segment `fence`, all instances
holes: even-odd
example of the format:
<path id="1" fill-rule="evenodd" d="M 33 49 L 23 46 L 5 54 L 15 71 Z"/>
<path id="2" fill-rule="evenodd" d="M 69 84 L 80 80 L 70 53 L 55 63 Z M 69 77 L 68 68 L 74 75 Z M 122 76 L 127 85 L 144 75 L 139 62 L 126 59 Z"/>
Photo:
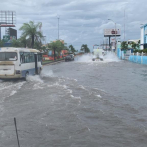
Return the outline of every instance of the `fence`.
<path id="1" fill-rule="evenodd" d="M 129 57 L 129 61 L 141 64 L 146 64 L 147 66 L 147 56 L 142 56 L 132 55 Z"/>
<path id="2" fill-rule="evenodd" d="M 143 53 L 138 53 L 138 52 L 134 54 L 135 53 L 131 53 L 131 50 L 129 50 L 125 52 L 126 51 L 121 51 L 121 50 L 119 47 L 117 50 L 117 57 L 118 55 L 119 59 L 128 60 L 132 62 L 142 64 L 146 64 L 147 66 L 147 55 Z"/>
<path id="3" fill-rule="evenodd" d="M 125 58 L 124 51 L 120 51 L 122 50 L 119 48 L 117 50 L 117 57 L 118 55 L 119 59 L 123 59 L 124 61 Z"/>

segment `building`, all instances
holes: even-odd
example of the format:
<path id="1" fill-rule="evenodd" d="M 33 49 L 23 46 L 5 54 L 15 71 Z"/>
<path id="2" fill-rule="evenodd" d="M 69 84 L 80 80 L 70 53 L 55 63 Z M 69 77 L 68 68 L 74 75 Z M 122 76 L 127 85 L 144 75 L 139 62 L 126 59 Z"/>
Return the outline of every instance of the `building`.
<path id="1" fill-rule="evenodd" d="M 141 29 L 141 35 L 140 48 L 143 49 L 147 48 L 147 24 L 146 24 L 142 26 Z"/>
<path id="2" fill-rule="evenodd" d="M 128 49 L 133 49 L 132 46 L 132 42 L 136 43 L 137 45 L 140 41 L 140 39 L 135 39 L 137 40 L 129 40 L 127 41 L 128 45 Z M 137 49 L 142 49 L 139 47 L 137 47 Z M 140 42 L 140 44 L 141 44 L 141 43 Z"/>
<path id="3" fill-rule="evenodd" d="M 140 39 L 136 39 L 138 40 L 129 40 L 127 41 L 129 45 L 130 44 L 133 42 L 137 44 L 139 43 Z"/>

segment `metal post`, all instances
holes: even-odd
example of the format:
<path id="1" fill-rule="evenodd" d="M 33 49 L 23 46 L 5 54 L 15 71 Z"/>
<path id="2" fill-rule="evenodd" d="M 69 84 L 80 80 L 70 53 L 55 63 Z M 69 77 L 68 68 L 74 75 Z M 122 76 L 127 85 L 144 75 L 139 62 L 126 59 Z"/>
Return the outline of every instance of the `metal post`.
<path id="1" fill-rule="evenodd" d="M 35 60 L 35 74 L 38 74 L 38 70 L 37 59 L 37 54 L 34 54 Z"/>
<path id="2" fill-rule="evenodd" d="M 106 41 L 106 50 L 108 50 L 108 47 L 107 49 L 108 45 L 108 38 Z"/>
<path id="3" fill-rule="evenodd" d="M 1 39 L 1 26 L 0 28 L 0 41 Z"/>
<path id="4" fill-rule="evenodd" d="M 125 40 L 125 9 L 124 11 L 124 42 Z"/>
<path id="5" fill-rule="evenodd" d="M 14 118 L 14 121 L 16 133 L 18 145 L 18 147 L 20 147 L 20 145 L 18 135 L 17 126 L 16 122 L 16 118 Z"/>
<path id="6" fill-rule="evenodd" d="M 12 25 L 13 23 L 13 10 L 12 12 Z"/>
<path id="7" fill-rule="evenodd" d="M 115 24 L 115 53 L 116 51 L 116 22 Z"/>
<path id="8" fill-rule="evenodd" d="M 60 17 L 58 17 L 58 41 L 59 39 L 59 21 Z"/>
<path id="9" fill-rule="evenodd" d="M 54 62 L 55 60 L 55 47 L 54 49 Z"/>
<path id="10" fill-rule="evenodd" d="M 111 48 L 110 43 L 110 41 L 111 37 L 109 35 L 109 50 Z"/>

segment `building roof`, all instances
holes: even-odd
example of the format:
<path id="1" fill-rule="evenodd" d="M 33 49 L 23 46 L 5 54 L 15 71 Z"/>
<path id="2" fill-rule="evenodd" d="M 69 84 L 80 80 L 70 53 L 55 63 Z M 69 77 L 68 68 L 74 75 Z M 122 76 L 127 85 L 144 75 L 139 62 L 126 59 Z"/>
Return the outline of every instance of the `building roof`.
<path id="1" fill-rule="evenodd" d="M 139 43 L 137 42 L 141 39 L 137 39 L 135 40 L 128 40 L 128 42 L 132 42 Z"/>
<path id="2" fill-rule="evenodd" d="M 147 24 L 145 24 L 140 27 L 141 28 L 143 28 L 147 26 Z"/>

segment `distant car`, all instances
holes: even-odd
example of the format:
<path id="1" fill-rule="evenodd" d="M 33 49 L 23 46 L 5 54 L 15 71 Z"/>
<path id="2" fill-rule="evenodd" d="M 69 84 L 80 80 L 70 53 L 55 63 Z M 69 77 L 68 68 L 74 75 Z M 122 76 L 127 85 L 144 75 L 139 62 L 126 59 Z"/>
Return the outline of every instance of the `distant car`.
<path id="1" fill-rule="evenodd" d="M 69 55 L 65 57 L 65 62 L 68 61 L 74 61 L 74 56 L 73 55 Z"/>

